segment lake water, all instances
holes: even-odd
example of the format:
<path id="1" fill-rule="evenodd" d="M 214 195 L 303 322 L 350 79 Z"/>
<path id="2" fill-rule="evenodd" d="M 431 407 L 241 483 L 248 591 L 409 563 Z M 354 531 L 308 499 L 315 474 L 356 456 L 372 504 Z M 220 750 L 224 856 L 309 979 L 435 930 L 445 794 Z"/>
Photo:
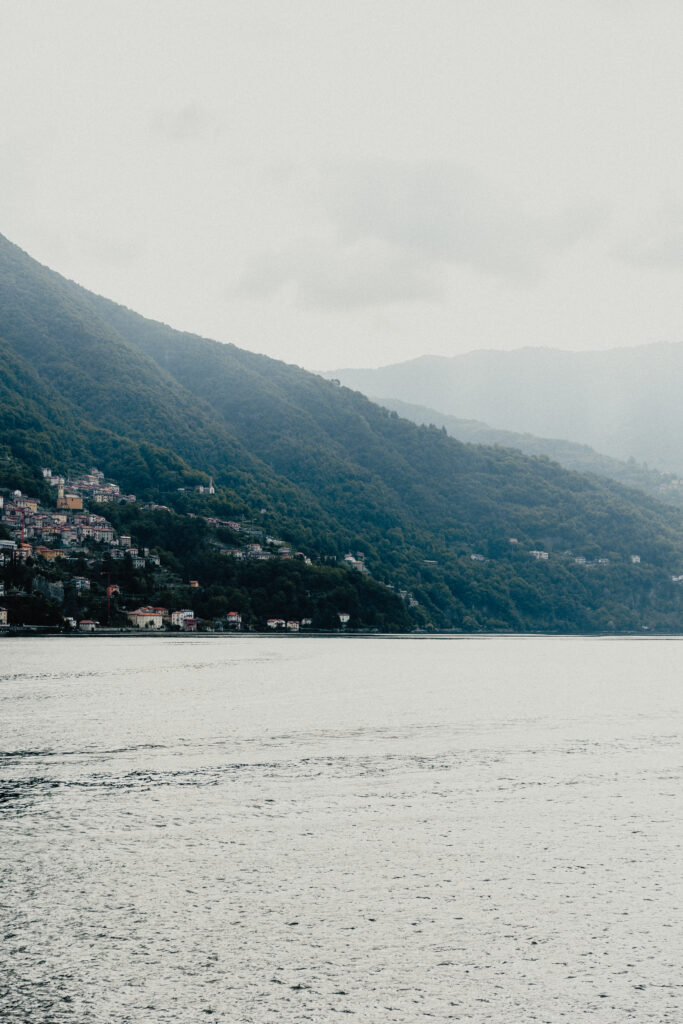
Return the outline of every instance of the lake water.
<path id="1" fill-rule="evenodd" d="M 346 1014 L 365 1022 L 467 1021 L 522 1022 L 677 1022 L 683 1020 L 682 875 L 683 641 L 679 639 L 479 638 L 265 638 L 232 636 L 140 639 L 49 638 L 0 641 L 0 1020 L 5 1024 L 148 1022 L 327 1022 Z"/>

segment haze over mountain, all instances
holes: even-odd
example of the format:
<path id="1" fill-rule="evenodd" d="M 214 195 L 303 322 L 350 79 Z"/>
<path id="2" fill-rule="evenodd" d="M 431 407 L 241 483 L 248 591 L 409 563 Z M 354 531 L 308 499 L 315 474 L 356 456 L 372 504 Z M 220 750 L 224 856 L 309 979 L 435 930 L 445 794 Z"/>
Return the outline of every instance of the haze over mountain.
<path id="1" fill-rule="evenodd" d="M 62 472 L 94 463 L 141 497 L 174 505 L 180 486 L 214 476 L 220 509 L 246 515 L 320 559 L 341 558 L 346 550 L 362 550 L 373 578 L 413 592 L 412 623 L 436 628 L 529 630 L 672 629 L 680 627 L 683 605 L 681 588 L 670 579 L 683 571 L 683 521 L 679 512 L 634 491 L 507 450 L 459 443 L 434 427 L 418 427 L 355 393 L 293 366 L 169 328 L 93 294 L 41 266 L 0 235 L 0 436 L 6 458 L 5 483 L 18 464 L 37 481 L 41 464 Z"/>
<path id="2" fill-rule="evenodd" d="M 450 436 L 464 442 L 488 445 L 496 445 L 519 450 L 525 454 L 550 458 L 566 468 L 583 473 L 593 473 L 641 490 L 655 498 L 678 507 L 683 507 L 683 480 L 674 474 L 662 473 L 632 459 L 625 461 L 601 454 L 589 446 L 554 438 L 541 438 L 529 433 L 517 433 L 492 427 L 479 421 L 460 419 L 423 406 L 414 405 L 395 399 L 369 398 L 418 424 L 425 425 L 433 424 L 446 430 Z"/>
<path id="3" fill-rule="evenodd" d="M 683 453 L 679 442 L 683 432 L 683 343 L 663 343 L 639 347 L 590 352 L 559 351 L 548 348 L 526 348 L 513 351 L 480 350 L 449 358 L 429 356 L 376 369 L 341 369 L 325 374 L 365 394 L 425 406 L 458 418 L 479 420 L 495 428 L 587 444 L 599 451 L 620 459 L 634 458 L 668 472 L 683 474 Z"/>

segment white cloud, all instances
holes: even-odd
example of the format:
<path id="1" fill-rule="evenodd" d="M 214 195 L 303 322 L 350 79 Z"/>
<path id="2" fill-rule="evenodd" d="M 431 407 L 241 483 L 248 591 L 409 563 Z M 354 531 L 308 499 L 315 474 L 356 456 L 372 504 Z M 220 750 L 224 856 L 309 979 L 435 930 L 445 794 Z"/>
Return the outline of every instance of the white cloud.
<path id="1" fill-rule="evenodd" d="M 660 209 L 650 217 L 648 221 L 641 222 L 638 227 L 629 231 L 617 250 L 617 255 L 628 264 L 656 269 L 677 268 L 683 267 L 683 205 L 670 205 Z"/>
<path id="2" fill-rule="evenodd" d="M 405 163 L 388 161 L 356 164 L 319 170 L 312 181 L 309 173 L 296 198 L 288 197 L 297 210 L 297 220 L 288 238 L 274 250 L 261 250 L 250 259 L 239 291 L 260 297 L 288 288 L 296 304 L 340 309 L 445 298 L 448 272 L 458 265 L 479 274 L 498 277 L 516 284 L 534 282 L 558 254 L 594 231 L 601 217 L 591 208 L 547 212 L 513 196 L 468 169 L 449 163 Z"/>
<path id="3" fill-rule="evenodd" d="M 331 199 L 331 212 L 344 236 L 378 238 L 429 260 L 469 266 L 475 270 L 519 280 L 535 277 L 553 255 L 591 233 L 597 224 L 597 213 L 588 209 L 551 211 L 536 208 L 533 202 L 518 197 L 469 169 L 453 163 L 409 163 L 385 162 L 361 165 L 336 172 Z"/>
<path id="4" fill-rule="evenodd" d="M 216 120 L 206 108 L 194 101 L 175 108 L 157 109 L 149 116 L 149 125 L 152 132 L 161 137 L 176 142 L 185 142 L 215 134 L 218 127 Z"/>
<path id="5" fill-rule="evenodd" d="M 362 238 L 344 242 L 316 239 L 301 239 L 291 246 L 276 252 L 262 253 L 252 260 L 239 289 L 244 294 L 263 296 L 282 289 L 289 289 L 301 306 L 316 306 L 337 309 L 438 298 L 442 293 L 440 278 L 425 261 L 412 259 L 405 253 L 380 239 Z"/>

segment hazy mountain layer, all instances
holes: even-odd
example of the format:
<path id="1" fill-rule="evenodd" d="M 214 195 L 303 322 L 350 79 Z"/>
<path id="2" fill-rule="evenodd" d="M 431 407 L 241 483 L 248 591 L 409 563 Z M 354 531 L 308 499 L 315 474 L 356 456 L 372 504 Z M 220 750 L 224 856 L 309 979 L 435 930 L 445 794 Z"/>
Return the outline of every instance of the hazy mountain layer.
<path id="1" fill-rule="evenodd" d="M 428 356 L 374 370 L 343 369 L 327 374 L 364 393 L 424 406 L 461 418 L 480 420 L 496 428 L 587 444 L 599 451 L 621 459 L 634 458 L 666 471 L 683 474 L 683 457 L 679 442 L 683 429 L 683 344 L 662 344 L 594 352 L 568 352 L 535 347 L 513 351 L 478 351 L 450 358 Z"/>
<path id="2" fill-rule="evenodd" d="M 614 480 L 628 487 L 640 489 L 649 495 L 679 508 L 683 507 L 683 481 L 673 474 L 665 474 L 632 460 L 624 461 L 600 454 L 589 446 L 558 439 L 542 438 L 526 433 L 522 434 L 495 428 L 476 420 L 464 420 L 421 406 L 412 405 L 395 399 L 375 399 L 379 404 L 418 424 L 431 424 L 445 428 L 449 435 L 463 442 L 490 445 L 498 445 L 519 450 L 527 455 L 548 457 L 568 469 L 583 473 L 594 473 Z"/>
<path id="3" fill-rule="evenodd" d="M 683 524 L 680 513 L 638 493 L 509 450 L 462 444 L 434 427 L 418 427 L 353 392 L 292 366 L 156 324 L 62 279 L 0 237 L 0 329 L 4 358 L 0 365 L 0 438 L 28 473 L 47 461 L 58 471 L 95 461 L 126 489 L 173 506 L 180 486 L 213 476 L 219 488 L 214 502 L 224 512 L 248 513 L 268 531 L 291 540 L 314 557 L 334 560 L 349 550 L 363 552 L 373 577 L 414 593 L 413 623 L 441 628 L 529 630 L 678 629 L 683 621 L 681 591 L 670 577 L 683 571 Z M 596 563 L 590 568 L 574 559 Z"/>

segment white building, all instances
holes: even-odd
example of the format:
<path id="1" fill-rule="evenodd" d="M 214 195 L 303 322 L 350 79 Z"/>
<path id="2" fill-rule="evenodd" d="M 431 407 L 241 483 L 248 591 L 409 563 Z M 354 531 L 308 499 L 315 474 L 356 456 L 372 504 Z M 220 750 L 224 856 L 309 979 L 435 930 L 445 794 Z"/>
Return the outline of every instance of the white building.
<path id="1" fill-rule="evenodd" d="M 194 619 L 194 611 L 190 609 L 181 609 L 171 613 L 171 625 L 182 628 L 186 619 Z"/>

